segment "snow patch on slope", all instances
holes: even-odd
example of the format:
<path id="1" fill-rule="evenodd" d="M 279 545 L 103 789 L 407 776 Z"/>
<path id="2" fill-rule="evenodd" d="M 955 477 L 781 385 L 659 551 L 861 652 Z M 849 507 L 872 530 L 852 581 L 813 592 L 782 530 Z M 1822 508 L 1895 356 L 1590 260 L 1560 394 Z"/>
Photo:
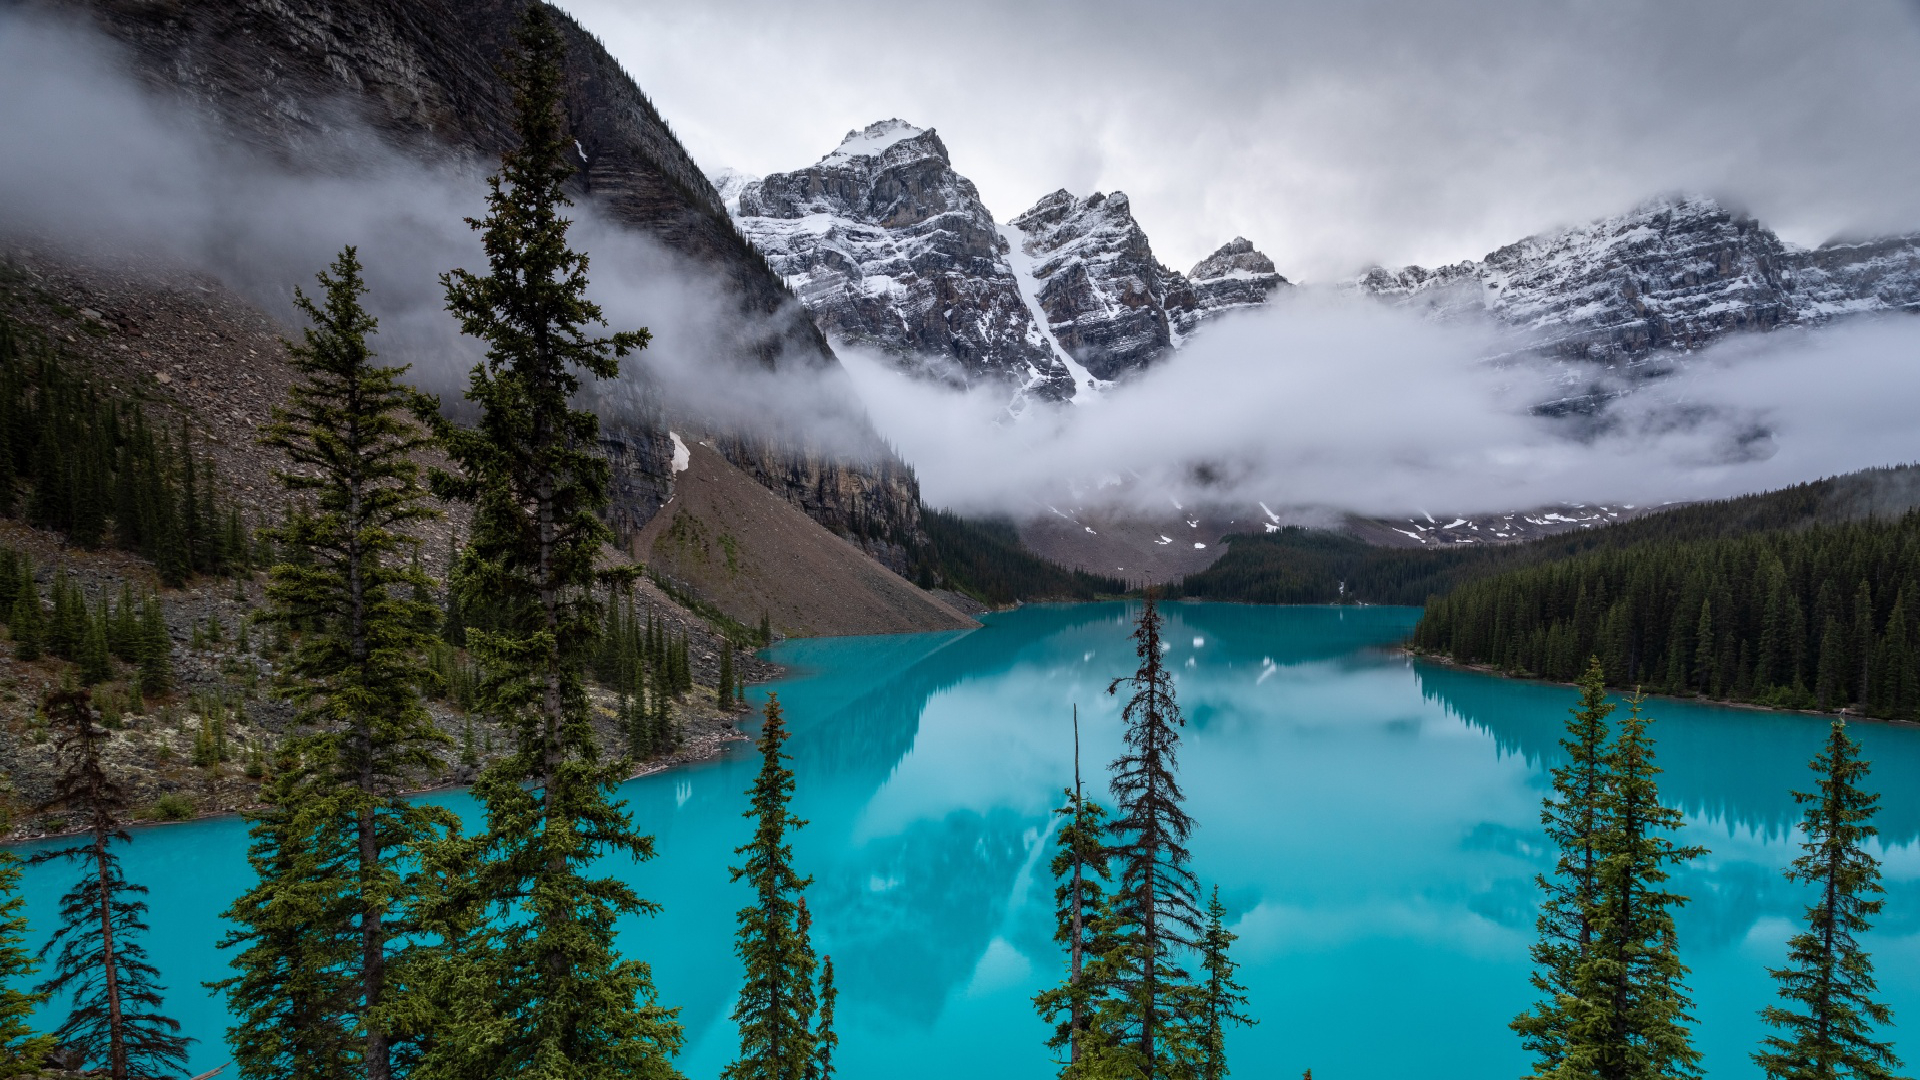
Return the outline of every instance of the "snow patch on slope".
<path id="1" fill-rule="evenodd" d="M 1077 362 L 1054 334 L 1048 317 L 1038 301 L 1039 284 L 1034 272 L 1036 260 L 1024 250 L 1025 233 L 1015 225 L 996 223 L 996 229 L 1008 245 L 1007 262 L 1015 278 L 1020 295 L 1032 316 L 1034 329 L 1059 358 L 1073 378 L 1075 394 L 1068 400 L 1079 405 L 1083 391 L 1101 391 L 1110 388 L 1113 382 L 1095 379 L 1089 370 Z"/>
<path id="2" fill-rule="evenodd" d="M 924 130 L 896 118 L 877 122 L 861 130 L 849 132 L 837 148 L 822 158 L 820 164 L 834 164 L 849 161 L 854 158 L 877 156 L 896 143 L 923 134 Z"/>

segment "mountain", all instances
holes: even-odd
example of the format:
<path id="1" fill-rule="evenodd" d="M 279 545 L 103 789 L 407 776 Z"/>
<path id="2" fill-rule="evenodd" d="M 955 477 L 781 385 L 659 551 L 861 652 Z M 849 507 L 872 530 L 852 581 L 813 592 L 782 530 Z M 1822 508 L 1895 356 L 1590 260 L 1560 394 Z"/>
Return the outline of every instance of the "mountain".
<path id="1" fill-rule="evenodd" d="M 812 166 L 755 180 L 728 170 L 711 178 L 739 227 L 791 287 L 826 335 L 837 341 L 880 348 L 909 369 L 959 385 L 998 384 L 1021 396 L 1064 401 L 1151 364 L 1215 314 L 1264 302 L 1285 280 L 1249 242 L 1237 237 L 1184 276 L 1160 264 L 1121 192 L 1078 198 L 1059 190 L 1006 224 L 997 224 L 972 183 L 953 169 L 948 150 L 935 132 L 891 118 L 848 133 L 839 146 Z"/>
<path id="2" fill-rule="evenodd" d="M 1390 303 L 1421 308 L 1440 319 L 1484 315 L 1533 337 L 1537 349 L 1550 356 L 1658 371 L 1663 356 L 1701 348 L 1732 333 L 1820 323 L 1851 314 L 1920 309 L 1920 235 L 1803 248 L 1788 244 L 1759 222 L 1705 197 L 1679 196 L 1654 199 L 1629 212 L 1576 227 L 1527 238 L 1472 261 L 1435 268 L 1370 269 L 1355 282 L 1358 291 Z"/>
<path id="3" fill-rule="evenodd" d="M 988 381 L 1010 384 L 1047 399 L 1073 397 L 1076 379 L 1040 327 L 1008 260 L 1009 247 L 971 182 L 954 171 L 938 134 L 890 119 L 849 134 L 835 150 L 810 167 L 741 184 L 733 200 L 739 225 L 800 299 L 821 329 L 837 341 L 880 348 L 926 373 L 962 386 Z"/>
<path id="4" fill-rule="evenodd" d="M 1146 234 L 1131 214 L 1130 202 L 1124 192 L 1095 193 L 1081 200 L 1060 189 L 1009 222 L 1021 252 L 1032 260 L 1031 275 L 1038 284 L 1037 300 L 1054 338 L 1096 378 L 1110 382 L 1145 367 L 1182 342 L 1202 321 L 1231 309 L 1264 304 L 1271 292 L 1288 282 L 1242 237 L 1230 242 L 1184 276 L 1163 266 L 1154 256 Z"/>
<path id="5" fill-rule="evenodd" d="M 209 118 L 231 138 L 292 169 L 329 173 L 352 171 L 356 152 L 372 158 L 395 151 L 423 162 L 456 162 L 487 170 L 510 143 L 508 93 L 500 77 L 525 0 L 201 0 L 190 3 L 149 3 L 136 0 L 32 0 L 24 7 L 79 18 L 116 41 L 145 85 Z M 606 218 L 655 240 L 721 279 L 739 307 L 741 331 L 708 362 L 746 367 L 792 365 L 838 375 L 838 361 L 814 323 L 796 313 L 791 292 L 732 224 L 723 197 L 698 169 L 648 98 L 599 42 L 564 13 L 555 13 L 567 45 L 564 79 L 567 117 L 579 157 L 574 196 Z M 907 569 L 910 551 L 923 543 L 916 481 L 870 429 L 855 434 L 870 450 L 836 457 L 744 429 L 712 432 L 731 462 L 821 523 L 895 569 Z M 664 415 L 606 415 L 607 448 L 616 465 L 614 520 L 623 540 L 631 538 L 672 495 L 673 476 Z"/>

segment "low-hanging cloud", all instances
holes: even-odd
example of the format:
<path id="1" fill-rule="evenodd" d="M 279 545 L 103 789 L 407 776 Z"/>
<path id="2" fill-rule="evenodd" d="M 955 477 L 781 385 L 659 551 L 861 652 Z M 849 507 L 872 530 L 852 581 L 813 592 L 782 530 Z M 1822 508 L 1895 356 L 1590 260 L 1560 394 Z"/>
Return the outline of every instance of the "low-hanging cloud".
<path id="1" fill-rule="evenodd" d="M 1484 326 L 1441 325 L 1352 296 L 1311 293 L 1261 311 L 1225 318 L 1159 365 L 1092 402 L 1058 409 L 1036 406 L 1011 420 L 992 391 L 957 392 L 899 375 L 884 358 L 848 352 L 849 366 L 883 431 L 917 466 L 927 500 L 975 511 L 1030 513 L 1050 505 L 1105 506 L 1165 512 L 1170 501 L 1382 514 L 1500 511 L 1567 502 L 1652 503 L 1734 495 L 1866 467 L 1920 459 L 1920 433 L 1911 422 L 1911 402 L 1920 399 L 1920 320 L 1898 317 L 1736 339 L 1688 359 L 1674 375 L 1635 387 L 1608 406 L 1599 423 L 1537 415 L 1533 405 L 1607 374 L 1585 365 L 1557 366 L 1513 353 L 1513 341 Z"/>
<path id="2" fill-rule="evenodd" d="M 484 213 L 484 173 L 495 164 L 448 155 L 435 162 L 401 151 L 349 123 L 301 152 L 303 167 L 291 166 L 222 136 L 205 116 L 134 84 L 115 46 L 88 30 L 61 21 L 0 15 L 0 230 L 76 257 L 158 258 L 213 276 L 293 326 L 293 287 L 313 288 L 313 277 L 346 245 L 357 245 L 369 286 L 367 305 L 382 323 L 374 346 L 391 362 L 411 364 L 413 380 L 457 409 L 465 375 L 483 353 L 446 312 L 439 275 L 456 267 L 484 270 L 484 252 L 465 219 Z M 800 359 L 768 368 L 754 351 L 799 310 L 751 317 L 718 273 L 600 215 L 590 202 L 574 208 L 573 242 L 592 256 L 590 296 L 602 306 L 611 329 L 650 328 L 653 344 L 625 364 L 622 378 L 592 386 L 590 396 L 614 425 L 663 412 L 678 422 L 760 434 L 857 457 L 877 449 L 842 372 Z M 353 105 L 344 101 L 317 104 L 350 118 Z"/>

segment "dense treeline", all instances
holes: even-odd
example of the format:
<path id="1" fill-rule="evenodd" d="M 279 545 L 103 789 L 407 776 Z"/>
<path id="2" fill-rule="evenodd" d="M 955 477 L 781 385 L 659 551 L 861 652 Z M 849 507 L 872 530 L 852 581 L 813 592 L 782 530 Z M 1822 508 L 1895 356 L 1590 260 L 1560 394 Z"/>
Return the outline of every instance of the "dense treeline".
<path id="1" fill-rule="evenodd" d="M 1868 470 L 1739 498 L 1679 506 L 1603 528 L 1576 531 L 1521 544 L 1499 546 L 1459 545 L 1406 549 L 1377 547 L 1338 532 L 1291 527 L 1267 534 L 1230 536 L 1228 551 L 1215 563 L 1168 590 L 1168 596 L 1262 603 L 1368 603 L 1417 605 L 1468 582 L 1520 568 L 1574 557 L 1589 552 L 1657 542 L 1681 542 L 1893 517 L 1920 504 L 1920 466 L 1903 466 Z"/>
<path id="2" fill-rule="evenodd" d="M 113 546 L 151 559 L 167 585 L 178 586 L 194 573 L 227 573 L 247 568 L 252 558 L 251 542 L 238 510 L 222 500 L 212 461 L 193 452 L 190 430 L 183 424 L 176 433 L 157 429 L 139 405 L 104 390 L 97 379 L 68 368 L 45 337 L 0 314 L 0 514 L 19 517 L 35 527 L 57 531 L 81 547 Z"/>
<path id="3" fill-rule="evenodd" d="M 1431 600 L 1413 638 L 1417 648 L 1511 671 L 1564 681 L 1578 676 L 1589 654 L 1599 656 L 1609 683 L 1795 708 L 1853 706 L 1878 717 L 1913 718 L 1920 703 L 1920 511 L 1892 521 L 1869 521 L 1765 532 L 1743 537 L 1649 542 L 1502 573 Z"/>
<path id="4" fill-rule="evenodd" d="M 923 588 L 945 587 L 991 604 L 1008 604 L 1019 600 L 1089 599 L 1126 593 L 1129 586 L 1118 579 L 1066 569 L 1024 548 L 1013 525 L 1005 521 L 970 519 L 948 510 L 926 508 L 921 519 L 929 540 L 919 554 L 914 577 Z"/>
<path id="5" fill-rule="evenodd" d="M 114 660 L 132 668 L 134 692 L 149 698 L 172 689 L 171 640 L 157 596 L 136 599 L 129 585 L 123 585 L 116 601 L 102 593 L 90 604 L 81 585 L 64 572 L 56 572 L 44 595 L 36 580 L 30 556 L 0 544 L 0 622 L 7 627 L 15 659 L 30 663 L 48 656 L 73 663 L 78 682 L 91 687 L 115 678 Z"/>
<path id="6" fill-rule="evenodd" d="M 1271 534 L 1231 536 L 1227 553 L 1207 569 L 1188 576 L 1167 591 L 1174 598 L 1285 604 L 1325 604 L 1353 602 L 1417 605 L 1436 592 L 1442 592 L 1509 550 L 1465 546 L 1434 550 L 1381 548 L 1340 533 L 1289 526 Z"/>

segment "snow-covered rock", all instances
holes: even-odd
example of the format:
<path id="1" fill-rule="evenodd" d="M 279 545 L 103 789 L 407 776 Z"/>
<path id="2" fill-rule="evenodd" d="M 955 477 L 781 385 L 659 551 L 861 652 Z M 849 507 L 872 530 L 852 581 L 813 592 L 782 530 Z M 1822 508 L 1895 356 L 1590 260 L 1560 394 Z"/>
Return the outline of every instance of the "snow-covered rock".
<path id="1" fill-rule="evenodd" d="M 1038 298 L 1052 333 L 1075 359 L 1099 379 L 1113 380 L 1143 368 L 1179 344 L 1205 320 L 1226 311 L 1265 304 L 1274 290 L 1288 283 L 1246 239 L 1237 237 L 1183 275 L 1159 263 L 1123 192 L 1095 193 L 1082 199 L 1060 189 L 1011 221 L 1021 237 L 1021 249 L 1036 261 L 1033 272 L 1040 285 Z"/>
<path id="2" fill-rule="evenodd" d="M 1436 268 L 1372 269 L 1357 281 L 1359 291 L 1390 302 L 1417 306 L 1442 319 L 1483 313 L 1530 336 L 1542 352 L 1569 359 L 1635 365 L 1650 357 L 1700 348 L 1730 333 L 1820 322 L 1844 314 L 1920 306 L 1920 236 L 1806 249 L 1793 247 L 1755 220 L 1699 196 L 1655 199 L 1625 214 L 1511 243 L 1480 260 Z"/>
<path id="3" fill-rule="evenodd" d="M 1274 263 L 1244 238 L 1236 237 L 1186 272 L 1188 295 L 1179 299 L 1171 313 L 1176 335 L 1182 337 L 1190 333 L 1204 320 L 1231 310 L 1256 307 L 1266 304 L 1276 290 L 1291 283 L 1276 271 Z"/>
<path id="4" fill-rule="evenodd" d="M 1061 189 L 1047 196 L 1009 223 L 1020 232 L 1022 250 L 1035 260 L 1033 273 L 1039 285 L 1038 300 L 1054 336 L 1094 377 L 1108 381 L 1147 365 L 1174 343 L 1167 299 L 1184 291 L 1185 281 L 1155 260 L 1147 236 L 1132 216 L 1125 193 L 1095 193 L 1081 200 Z"/>
<path id="5" fill-rule="evenodd" d="M 728 204 L 738 226 L 788 284 L 830 338 L 886 350 L 907 366 L 960 385 L 995 383 L 1045 399 L 1071 398 L 1076 379 L 1034 317 L 1008 261 L 1009 247 L 971 182 L 956 173 L 937 133 L 889 119 L 849 133 L 839 146 L 811 167 L 741 182 Z"/>
<path id="6" fill-rule="evenodd" d="M 1261 304 L 1286 281 L 1248 241 L 1237 237 L 1184 276 L 1158 263 L 1122 192 L 1080 198 L 1058 191 L 1009 224 L 997 225 L 971 182 L 952 169 L 947 149 L 936 134 L 895 118 L 849 133 L 838 147 L 808 168 L 757 179 L 724 169 L 710 178 L 737 225 L 789 284 L 826 334 L 839 341 L 878 347 L 898 357 L 903 366 L 962 385 L 999 382 L 1022 394 L 1063 401 L 1148 365 L 1216 314 Z"/>

